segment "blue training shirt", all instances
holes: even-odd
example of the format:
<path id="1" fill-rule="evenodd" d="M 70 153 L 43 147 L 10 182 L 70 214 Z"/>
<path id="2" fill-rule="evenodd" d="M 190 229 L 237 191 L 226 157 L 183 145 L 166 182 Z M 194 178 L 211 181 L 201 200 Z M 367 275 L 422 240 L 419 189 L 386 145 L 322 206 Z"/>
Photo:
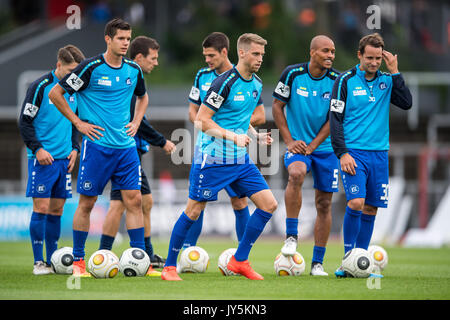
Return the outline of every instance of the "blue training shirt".
<path id="1" fill-rule="evenodd" d="M 361 71 L 359 64 L 353 68 L 341 74 L 334 83 L 330 105 L 330 124 L 331 140 L 334 151 L 338 158 L 343 154 L 348 152 L 348 148 L 353 149 L 377 151 L 389 151 L 389 108 L 391 103 L 405 110 L 411 108 L 412 104 L 411 94 L 400 73 L 392 74 L 377 71 L 375 77 L 369 81 L 365 79 L 365 71 Z"/>
<path id="2" fill-rule="evenodd" d="M 238 134 L 246 134 L 249 126 L 251 117 L 256 107 L 263 104 L 261 97 L 262 87 L 262 81 L 254 73 L 250 80 L 243 79 L 235 67 L 218 76 L 212 83 L 202 103 L 211 109 L 215 112 L 212 118 L 220 127 L 234 132 Z M 204 132 L 199 132 L 198 140 L 201 153 L 230 164 L 234 161 L 228 161 L 239 159 L 246 155 L 246 148 L 235 145 L 233 141 L 213 137 Z"/>
<path id="3" fill-rule="evenodd" d="M 103 127 L 106 131 L 102 131 L 103 137 L 92 142 L 110 148 L 127 148 L 135 146 L 135 141 L 133 137 L 127 135 L 125 125 L 129 124 L 130 116 L 130 106 L 133 95 L 140 97 L 145 95 L 146 91 L 143 73 L 138 64 L 126 58 L 122 58 L 122 65 L 118 68 L 111 67 L 106 63 L 103 54 L 84 60 L 74 71 L 58 83 L 70 94 L 78 91 L 78 104 L 79 116 L 81 120 Z"/>
<path id="4" fill-rule="evenodd" d="M 199 106 L 200 106 L 210 87 L 212 83 L 219 75 L 216 71 L 210 68 L 201 68 L 197 73 L 192 87 L 189 96 L 189 101 Z"/>
<path id="5" fill-rule="evenodd" d="M 38 149 L 43 148 L 52 155 L 53 159 L 66 159 L 73 149 L 81 150 L 77 141 L 78 133 L 67 118 L 64 117 L 51 101 L 48 96 L 49 91 L 57 84 L 59 80 L 55 75 L 53 70 L 33 82 L 28 88 L 25 99 L 23 103 L 19 121 L 19 128 L 24 141 L 27 147 L 27 154 L 29 159 L 35 158 L 35 154 Z M 72 111 L 76 113 L 77 107 L 77 100 L 75 94 L 69 95 L 67 92 L 64 96 Z"/>
<path id="6" fill-rule="evenodd" d="M 322 127 L 328 120 L 329 103 L 334 82 L 339 73 L 333 69 L 329 69 L 324 75 L 319 78 L 314 78 L 309 72 L 309 62 L 289 66 L 283 71 L 278 84 L 273 93 L 273 97 L 285 103 L 286 103 L 286 118 L 289 130 L 294 140 L 302 140 L 308 145 L 317 135 Z M 325 141 L 317 147 L 315 151 L 321 151 L 332 152 L 331 140 L 328 136 Z"/>

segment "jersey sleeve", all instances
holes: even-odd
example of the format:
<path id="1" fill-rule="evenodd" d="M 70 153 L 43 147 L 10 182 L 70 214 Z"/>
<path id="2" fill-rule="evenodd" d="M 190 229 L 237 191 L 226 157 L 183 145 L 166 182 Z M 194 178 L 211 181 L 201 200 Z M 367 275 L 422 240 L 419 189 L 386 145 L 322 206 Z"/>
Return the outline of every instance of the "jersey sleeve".
<path id="1" fill-rule="evenodd" d="M 200 79 L 201 69 L 197 74 L 193 84 L 188 98 L 190 102 L 200 106 L 202 102 L 201 100 L 200 93 Z"/>
<path id="2" fill-rule="evenodd" d="M 345 140 L 343 124 L 347 99 L 347 84 L 346 75 L 349 74 L 345 74 L 340 76 L 335 80 L 331 96 L 329 114 L 331 143 L 334 151 L 337 157 L 340 158 L 344 153 L 348 152 L 346 147 Z"/>
<path id="3" fill-rule="evenodd" d="M 27 91 L 26 96 L 23 102 L 21 112 L 19 118 L 19 130 L 23 140 L 26 146 L 35 154 L 38 149 L 43 147 L 42 145 L 38 139 L 37 140 L 34 124 L 33 122 L 40 109 L 41 104 L 43 100 L 44 96 L 45 85 L 40 85 L 36 82 L 29 87 Z"/>
<path id="4" fill-rule="evenodd" d="M 391 103 L 397 106 L 402 109 L 407 110 L 412 107 L 412 96 L 409 89 L 406 85 L 404 80 L 401 74 L 397 73 L 392 75 L 392 82 Z"/>
<path id="5" fill-rule="evenodd" d="M 134 93 L 137 97 L 141 97 L 145 95 L 146 93 L 145 81 L 144 78 L 142 70 L 139 67 L 139 71 L 137 77 L 137 82 Z"/>
<path id="6" fill-rule="evenodd" d="M 89 84 L 93 69 L 94 66 L 98 63 L 100 63 L 100 60 L 85 60 L 79 64 L 71 73 L 67 74 L 64 78 L 60 80 L 58 84 L 70 95 L 75 94 L 73 93 L 79 92 L 87 88 Z"/>
<path id="7" fill-rule="evenodd" d="M 273 93 L 273 97 L 281 101 L 286 103 L 290 100 L 291 92 L 292 79 L 289 75 L 292 68 L 288 67 L 283 72 L 275 89 Z"/>
<path id="8" fill-rule="evenodd" d="M 235 76 L 226 77 L 220 76 L 214 80 L 211 85 L 202 103 L 214 111 L 217 112 L 224 103 L 228 97 L 230 90 L 228 85 L 230 78 Z"/>

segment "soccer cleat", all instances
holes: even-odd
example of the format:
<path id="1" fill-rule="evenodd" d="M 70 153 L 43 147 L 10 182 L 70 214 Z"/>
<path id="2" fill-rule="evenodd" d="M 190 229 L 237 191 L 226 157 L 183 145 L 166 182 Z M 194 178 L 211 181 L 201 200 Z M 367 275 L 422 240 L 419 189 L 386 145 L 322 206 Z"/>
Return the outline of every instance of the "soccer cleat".
<path id="1" fill-rule="evenodd" d="M 328 273 L 325 272 L 321 263 L 315 262 L 313 263 L 312 263 L 310 275 L 315 276 L 328 276 Z"/>
<path id="2" fill-rule="evenodd" d="M 157 277 L 161 276 L 161 272 L 154 270 L 152 266 L 150 264 L 150 267 L 149 267 L 147 272 L 145 276 L 152 277 Z"/>
<path id="3" fill-rule="evenodd" d="M 154 268 L 163 268 L 166 261 L 166 259 L 161 257 L 160 255 L 156 254 L 154 254 L 152 258 L 151 256 L 151 266 Z"/>
<path id="4" fill-rule="evenodd" d="M 346 271 L 345 272 L 342 266 L 340 266 L 335 272 L 335 276 L 338 278 L 345 278 L 349 276 Z"/>
<path id="5" fill-rule="evenodd" d="M 294 237 L 290 236 L 285 240 L 284 245 L 281 250 L 281 253 L 286 256 L 292 256 L 296 253 L 297 247 L 297 239 Z"/>
<path id="6" fill-rule="evenodd" d="M 50 266 L 52 265 L 47 263 L 45 264 L 47 269 L 49 270 L 49 274 L 55 274 L 55 272 L 52 266 Z"/>
<path id="7" fill-rule="evenodd" d="M 179 277 L 175 266 L 168 266 L 163 268 L 161 275 L 162 280 L 175 281 L 181 281 L 183 280 Z"/>
<path id="8" fill-rule="evenodd" d="M 42 261 L 38 261 L 34 264 L 32 273 L 35 275 L 46 275 L 51 273 L 49 269 L 46 264 Z"/>
<path id="9" fill-rule="evenodd" d="M 237 261 L 233 255 L 230 259 L 227 265 L 227 269 L 237 274 L 240 274 L 251 280 L 264 280 L 263 276 L 262 276 L 253 270 L 248 260 L 242 261 Z"/>
<path id="10" fill-rule="evenodd" d="M 83 259 L 77 261 L 73 261 L 73 271 L 72 275 L 75 277 L 91 277 L 91 275 L 90 273 L 86 271 L 85 260 Z"/>

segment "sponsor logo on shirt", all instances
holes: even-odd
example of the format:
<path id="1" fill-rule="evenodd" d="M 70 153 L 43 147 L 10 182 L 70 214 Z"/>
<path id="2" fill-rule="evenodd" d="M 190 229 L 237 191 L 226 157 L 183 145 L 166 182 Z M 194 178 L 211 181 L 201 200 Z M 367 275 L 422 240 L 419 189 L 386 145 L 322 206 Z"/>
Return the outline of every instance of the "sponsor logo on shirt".
<path id="1" fill-rule="evenodd" d="M 342 113 L 344 109 L 345 105 L 345 102 L 336 99 L 332 99 L 330 105 L 330 110 L 333 112 Z"/>
<path id="2" fill-rule="evenodd" d="M 213 90 L 208 97 L 206 101 L 207 102 L 214 107 L 218 109 L 219 108 L 220 108 L 224 100 L 224 98 L 215 92 Z"/>
<path id="3" fill-rule="evenodd" d="M 298 94 L 304 97 L 308 97 L 309 95 L 309 93 L 306 88 L 302 87 L 301 87 L 297 89 L 297 94 Z"/>
<path id="4" fill-rule="evenodd" d="M 66 82 L 73 90 L 77 91 L 81 88 L 84 83 L 84 81 L 79 78 L 76 74 L 72 73 L 67 79 Z"/>
<path id="5" fill-rule="evenodd" d="M 276 93 L 285 98 L 289 98 L 290 94 L 290 87 L 287 85 L 286 85 L 280 81 L 277 85 L 276 90 L 275 88 L 275 93 Z"/>
<path id="6" fill-rule="evenodd" d="M 113 81 L 109 80 L 109 78 L 104 76 L 103 78 L 102 76 L 102 78 L 98 80 L 98 84 L 100 85 L 107 86 L 111 86 Z"/>
<path id="7" fill-rule="evenodd" d="M 243 92 L 238 92 L 237 95 L 234 96 L 233 100 L 236 101 L 245 101 L 245 96 L 241 93 Z"/>
<path id="8" fill-rule="evenodd" d="M 208 91 L 210 87 L 210 83 L 207 83 L 203 85 L 202 84 L 201 89 L 204 91 Z"/>
<path id="9" fill-rule="evenodd" d="M 330 100 L 331 95 L 330 92 L 326 92 L 322 94 L 322 98 L 325 100 Z"/>
<path id="10" fill-rule="evenodd" d="M 367 93 L 365 89 L 362 89 L 358 90 L 353 90 L 353 94 L 354 96 L 358 96 L 367 95 Z"/>

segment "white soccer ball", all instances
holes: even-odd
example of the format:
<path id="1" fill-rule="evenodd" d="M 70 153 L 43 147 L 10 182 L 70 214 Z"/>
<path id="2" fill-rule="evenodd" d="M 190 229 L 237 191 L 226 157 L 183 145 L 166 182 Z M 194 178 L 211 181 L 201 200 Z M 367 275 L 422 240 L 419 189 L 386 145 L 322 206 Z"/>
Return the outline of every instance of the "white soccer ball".
<path id="1" fill-rule="evenodd" d="M 385 269 L 388 263 L 388 255 L 385 249 L 380 246 L 376 245 L 373 245 L 369 246 L 368 251 L 372 258 L 374 263 L 375 269 L 375 271 L 381 271 Z"/>
<path id="2" fill-rule="evenodd" d="M 90 273 L 96 278 L 114 278 L 118 274 L 119 270 L 119 259 L 112 251 L 108 250 L 98 250 L 92 254 L 88 262 L 88 268 Z"/>
<path id="3" fill-rule="evenodd" d="M 369 277 L 372 272 L 374 267 L 374 263 L 372 258 L 370 254 L 367 250 L 360 248 L 354 248 L 346 253 L 342 261 L 342 266 L 344 270 L 351 276 L 357 278 L 365 278 Z"/>
<path id="4" fill-rule="evenodd" d="M 234 255 L 237 249 L 235 248 L 230 248 L 228 249 L 227 249 L 221 253 L 218 259 L 218 267 L 221 272 L 224 276 L 231 276 L 238 275 L 227 268 L 227 265 L 232 256 Z"/>
<path id="5" fill-rule="evenodd" d="M 180 256 L 180 259 L 178 263 L 177 272 L 182 273 L 204 273 L 207 269 L 209 265 L 209 256 L 207 252 L 203 248 L 196 246 L 192 246 L 183 250 Z"/>
<path id="6" fill-rule="evenodd" d="M 302 274 L 305 270 L 305 262 L 303 257 L 298 251 L 292 256 L 286 256 L 281 253 L 277 255 L 274 262 L 274 266 L 276 274 L 280 276 L 298 276 Z"/>
<path id="7" fill-rule="evenodd" d="M 145 251 L 141 249 L 137 248 L 130 248 L 125 250 L 122 254 L 120 258 L 119 265 L 119 271 L 123 273 L 126 277 L 144 276 L 146 274 L 149 267 L 151 263 L 149 257 Z"/>
<path id="8" fill-rule="evenodd" d="M 72 251 L 74 250 L 70 247 L 63 247 L 58 249 L 52 254 L 51 259 L 51 263 L 52 267 L 56 274 L 72 274 L 73 270 L 73 256 Z"/>

